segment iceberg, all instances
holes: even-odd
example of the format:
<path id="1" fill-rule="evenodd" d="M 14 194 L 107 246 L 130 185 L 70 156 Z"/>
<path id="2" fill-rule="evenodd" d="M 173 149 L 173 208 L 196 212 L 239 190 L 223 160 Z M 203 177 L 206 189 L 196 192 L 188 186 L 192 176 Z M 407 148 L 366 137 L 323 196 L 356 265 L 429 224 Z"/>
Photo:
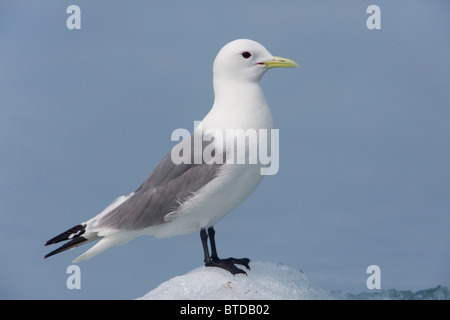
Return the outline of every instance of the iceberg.
<path id="1" fill-rule="evenodd" d="M 372 292 L 364 292 L 357 294 L 329 290 L 321 288 L 313 284 L 302 271 L 279 263 L 265 262 L 256 261 L 251 263 L 251 271 L 246 275 L 239 274 L 235 276 L 220 268 L 200 267 L 193 270 L 184 275 L 177 276 L 165 282 L 138 299 L 143 300 L 450 300 L 450 296 L 448 288 L 440 286 L 415 292 L 391 289 Z"/>

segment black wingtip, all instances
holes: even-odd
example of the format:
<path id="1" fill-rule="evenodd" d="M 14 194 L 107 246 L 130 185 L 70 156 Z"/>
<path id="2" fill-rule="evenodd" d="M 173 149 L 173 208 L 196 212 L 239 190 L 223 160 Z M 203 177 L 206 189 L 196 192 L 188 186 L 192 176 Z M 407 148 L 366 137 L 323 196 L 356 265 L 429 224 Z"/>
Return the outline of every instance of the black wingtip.
<path id="1" fill-rule="evenodd" d="M 46 242 L 45 246 L 58 243 L 62 241 L 71 240 L 60 247 L 44 256 L 44 259 L 59 253 L 75 247 L 87 242 L 91 241 L 82 236 L 85 232 L 86 224 L 80 224 L 71 228 L 51 239 Z"/>
<path id="2" fill-rule="evenodd" d="M 44 259 L 59 253 L 70 249 L 78 246 L 89 240 L 83 237 L 79 236 L 75 238 L 61 246 L 60 247 L 44 256 Z"/>
<path id="3" fill-rule="evenodd" d="M 79 237 L 85 233 L 86 224 L 79 224 L 69 229 L 53 238 L 49 240 L 45 243 L 45 246 L 52 244 L 58 243 L 62 241 L 68 240 Z"/>

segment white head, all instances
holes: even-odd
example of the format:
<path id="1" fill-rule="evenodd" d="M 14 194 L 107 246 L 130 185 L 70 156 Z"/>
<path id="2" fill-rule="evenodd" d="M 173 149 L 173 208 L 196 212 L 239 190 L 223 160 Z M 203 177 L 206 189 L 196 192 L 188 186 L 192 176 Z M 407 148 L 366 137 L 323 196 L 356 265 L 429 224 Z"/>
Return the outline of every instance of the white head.
<path id="1" fill-rule="evenodd" d="M 225 79 L 235 81 L 245 81 L 256 82 L 260 80 L 262 76 L 268 68 L 277 67 L 298 67 L 297 63 L 291 60 L 274 56 L 262 45 L 252 40 L 244 39 L 238 39 L 226 44 L 220 51 L 216 57 L 214 62 L 213 69 L 214 79 Z"/>

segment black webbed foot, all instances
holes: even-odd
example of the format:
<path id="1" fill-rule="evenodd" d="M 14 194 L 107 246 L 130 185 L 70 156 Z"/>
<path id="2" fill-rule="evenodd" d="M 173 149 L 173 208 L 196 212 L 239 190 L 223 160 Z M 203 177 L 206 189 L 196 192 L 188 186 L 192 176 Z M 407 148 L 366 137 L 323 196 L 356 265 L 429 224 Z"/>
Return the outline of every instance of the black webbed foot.
<path id="1" fill-rule="evenodd" d="M 247 275 L 247 273 L 243 270 L 235 266 L 236 265 L 229 260 L 227 259 L 218 259 L 220 260 L 208 261 L 210 262 L 205 262 L 205 266 L 208 267 L 218 267 L 224 269 L 228 271 L 234 275 L 239 274 L 243 274 Z"/>
<path id="2" fill-rule="evenodd" d="M 243 258 L 237 259 L 238 258 L 229 257 L 231 258 L 223 259 L 212 258 L 213 261 L 226 261 L 227 263 L 238 264 L 244 266 L 247 270 L 251 270 L 250 269 L 249 263 L 251 262 L 251 260 L 247 258 Z"/>
<path id="3" fill-rule="evenodd" d="M 250 259 L 246 258 L 238 259 L 230 257 L 231 258 L 225 259 L 212 259 L 208 262 L 205 262 L 205 266 L 210 267 L 217 267 L 222 268 L 228 271 L 234 275 L 239 274 L 239 273 L 247 275 L 247 273 L 243 270 L 235 266 L 235 264 L 244 265 L 247 270 L 251 270 L 249 265 Z"/>
<path id="4" fill-rule="evenodd" d="M 231 257 L 226 259 L 222 259 L 218 258 L 215 242 L 215 232 L 213 227 L 209 227 L 207 233 L 206 229 L 202 229 L 200 233 L 201 238 L 203 246 L 205 258 L 204 262 L 206 267 L 218 267 L 224 269 L 228 271 L 234 275 L 239 274 L 243 274 L 248 275 L 245 271 L 235 266 L 235 264 L 242 265 L 248 270 L 250 270 L 249 264 L 251 260 L 247 258 L 238 259 Z M 212 252 L 210 257 L 207 242 L 209 236 Z"/>

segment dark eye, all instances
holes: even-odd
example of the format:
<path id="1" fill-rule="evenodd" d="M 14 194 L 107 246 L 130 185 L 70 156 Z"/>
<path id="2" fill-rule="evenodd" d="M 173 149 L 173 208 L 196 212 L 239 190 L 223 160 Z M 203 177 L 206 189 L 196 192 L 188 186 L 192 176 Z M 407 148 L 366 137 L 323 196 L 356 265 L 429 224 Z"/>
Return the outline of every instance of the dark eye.
<path id="1" fill-rule="evenodd" d="M 252 55 L 250 52 L 246 51 L 245 50 L 242 54 L 242 56 L 246 59 L 250 58 Z"/>

